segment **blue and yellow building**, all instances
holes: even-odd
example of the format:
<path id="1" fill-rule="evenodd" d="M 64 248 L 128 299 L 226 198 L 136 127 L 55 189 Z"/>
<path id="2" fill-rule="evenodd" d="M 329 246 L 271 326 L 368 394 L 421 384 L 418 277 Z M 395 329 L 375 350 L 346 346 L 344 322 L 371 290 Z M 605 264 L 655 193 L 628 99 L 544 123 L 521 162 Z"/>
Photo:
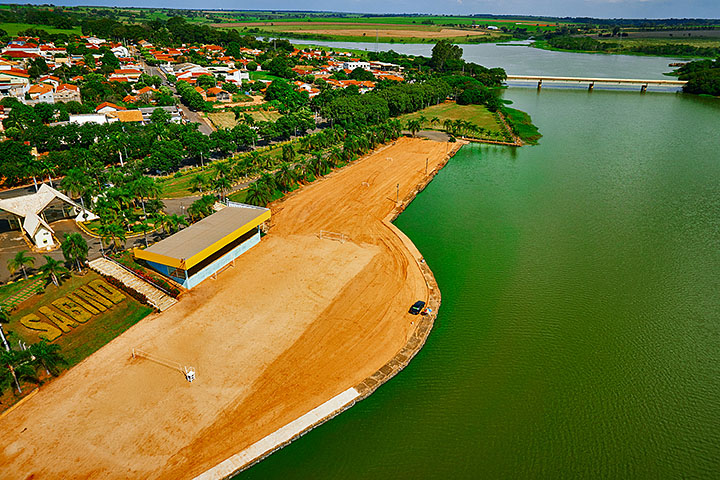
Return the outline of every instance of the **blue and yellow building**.
<path id="1" fill-rule="evenodd" d="M 270 209 L 241 204 L 232 204 L 144 250 L 137 249 L 134 253 L 136 258 L 144 260 L 149 266 L 188 289 L 195 287 L 204 280 L 214 275 L 260 241 L 260 225 L 270 219 Z"/>

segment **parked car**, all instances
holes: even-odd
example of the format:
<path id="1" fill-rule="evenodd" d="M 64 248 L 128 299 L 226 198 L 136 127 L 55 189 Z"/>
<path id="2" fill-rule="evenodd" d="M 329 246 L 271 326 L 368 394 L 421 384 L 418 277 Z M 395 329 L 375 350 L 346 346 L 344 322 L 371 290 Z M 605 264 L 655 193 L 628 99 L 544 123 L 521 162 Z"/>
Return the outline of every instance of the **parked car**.
<path id="1" fill-rule="evenodd" d="M 410 307 L 409 312 L 410 314 L 417 315 L 421 313 L 425 306 L 426 305 L 424 301 L 417 301 Z"/>

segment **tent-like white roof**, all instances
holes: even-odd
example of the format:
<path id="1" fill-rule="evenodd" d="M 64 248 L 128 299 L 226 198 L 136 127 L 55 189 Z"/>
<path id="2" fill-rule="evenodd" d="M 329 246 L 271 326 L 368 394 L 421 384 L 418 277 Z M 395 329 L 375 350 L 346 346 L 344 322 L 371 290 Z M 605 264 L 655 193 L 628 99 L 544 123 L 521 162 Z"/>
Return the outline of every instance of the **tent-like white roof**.
<path id="1" fill-rule="evenodd" d="M 53 233 L 52 229 L 39 215 L 55 199 L 61 200 L 75 207 L 80 208 L 79 205 L 67 196 L 55 189 L 43 183 L 36 193 L 17 197 L 0 200 L 0 210 L 6 211 L 24 219 L 23 224 L 23 228 L 32 238 L 41 225 Z"/>

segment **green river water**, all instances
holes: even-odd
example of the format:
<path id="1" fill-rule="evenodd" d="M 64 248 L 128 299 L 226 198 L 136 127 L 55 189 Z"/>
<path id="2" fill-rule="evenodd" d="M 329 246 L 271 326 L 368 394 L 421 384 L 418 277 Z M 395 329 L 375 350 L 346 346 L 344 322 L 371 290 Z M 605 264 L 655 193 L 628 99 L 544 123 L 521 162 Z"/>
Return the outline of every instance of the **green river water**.
<path id="1" fill-rule="evenodd" d="M 621 479 L 720 478 L 720 101 L 675 94 L 517 89 L 505 92 L 517 108 L 529 112 L 544 135 L 537 147 L 512 148 L 472 145 L 464 147 L 396 222 L 414 241 L 435 273 L 443 295 L 439 317 L 425 347 L 403 372 L 359 404 L 237 477 L 273 479 L 550 478 L 617 478 Z"/>

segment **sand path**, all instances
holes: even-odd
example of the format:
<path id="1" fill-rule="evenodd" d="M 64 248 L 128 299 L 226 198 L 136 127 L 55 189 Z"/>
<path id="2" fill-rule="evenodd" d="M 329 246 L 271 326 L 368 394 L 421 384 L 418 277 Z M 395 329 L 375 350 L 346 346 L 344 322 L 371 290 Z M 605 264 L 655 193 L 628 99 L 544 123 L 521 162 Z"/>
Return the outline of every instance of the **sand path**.
<path id="1" fill-rule="evenodd" d="M 182 298 L 178 305 L 162 314 L 150 316 L 42 390 L 30 400 L 0 421 L 0 462 L 3 478 L 192 478 L 369 376 L 404 346 L 414 318 L 405 312 L 416 299 L 427 299 L 428 289 L 420 271 L 401 239 L 382 221 L 394 208 L 397 183 L 401 200 L 424 178 L 426 157 L 431 170 L 447 157 L 448 144 L 407 138 L 302 189 L 275 206 L 269 235 L 215 280 L 208 280 Z M 197 380 L 189 385 L 180 373 L 151 362 L 129 357 L 133 346 L 197 368 Z M 345 233 L 351 240 L 345 243 L 317 238 L 321 229 Z"/>

